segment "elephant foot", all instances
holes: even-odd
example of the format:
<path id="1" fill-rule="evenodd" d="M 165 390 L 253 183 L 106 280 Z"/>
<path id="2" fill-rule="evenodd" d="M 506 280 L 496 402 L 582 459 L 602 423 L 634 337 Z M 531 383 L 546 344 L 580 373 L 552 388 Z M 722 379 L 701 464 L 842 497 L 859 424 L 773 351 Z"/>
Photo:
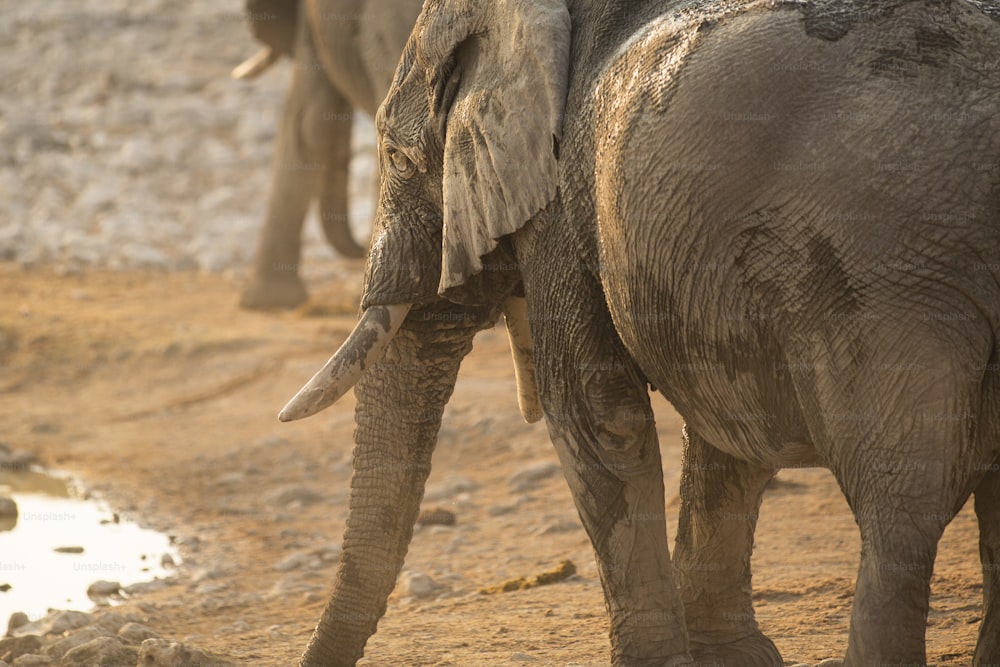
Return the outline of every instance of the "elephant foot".
<path id="1" fill-rule="evenodd" d="M 708 644 L 691 641 L 691 653 L 696 665 L 711 665 L 715 667 L 781 667 L 785 664 L 779 652 L 771 640 L 759 632 L 752 635 L 731 642 L 720 644 Z"/>
<path id="2" fill-rule="evenodd" d="M 253 310 L 282 310 L 292 309 L 306 302 L 308 298 L 308 293 L 304 285 L 296 274 L 286 274 L 279 278 L 254 275 L 244 289 L 241 296 L 239 304 L 241 308 Z"/>

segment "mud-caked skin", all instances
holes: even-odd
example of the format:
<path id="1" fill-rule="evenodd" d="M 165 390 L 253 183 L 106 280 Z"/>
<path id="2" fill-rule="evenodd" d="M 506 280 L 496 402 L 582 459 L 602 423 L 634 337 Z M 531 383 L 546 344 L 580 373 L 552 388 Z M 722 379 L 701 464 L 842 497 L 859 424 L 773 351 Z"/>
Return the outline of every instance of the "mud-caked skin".
<path id="1" fill-rule="evenodd" d="M 580 516 L 595 549 L 610 620 L 611 662 L 617 666 L 708 664 L 735 667 L 783 664 L 777 649 L 759 630 L 752 605 L 750 563 L 757 514 L 766 482 L 783 466 L 825 465 L 837 478 L 858 521 L 863 544 L 845 665 L 926 664 L 925 632 L 930 580 L 938 540 L 950 519 L 974 492 L 984 573 L 984 610 L 974 665 L 1000 664 L 1000 310 L 1000 28 L 996 2 L 955 0 L 896 2 L 689 2 L 580 0 L 427 0 L 377 119 L 382 176 L 373 253 L 365 278 L 365 306 L 416 303 L 386 361 L 362 380 L 349 536 L 336 590 L 302 663 L 353 665 L 384 610 L 417 513 L 427 459 L 441 412 L 454 383 L 457 359 L 513 292 L 527 299 L 538 394 Z M 673 563 L 668 550 L 659 449 L 647 392 L 652 384 L 670 400 L 687 422 L 679 526 Z M 404 464 L 371 466 L 387 452 Z"/>
<path id="2" fill-rule="evenodd" d="M 258 241 L 253 270 L 239 300 L 242 307 L 263 310 L 292 308 L 307 300 L 307 291 L 299 275 L 302 227 L 312 201 L 319 202 L 319 215 L 326 238 L 338 254 L 350 258 L 364 258 L 367 247 L 353 238 L 349 222 L 348 169 L 351 156 L 350 143 L 354 114 L 360 111 L 373 115 L 389 87 L 394 68 L 420 8 L 421 0 L 247 0 L 246 11 L 255 36 L 277 54 L 293 57 L 295 67 L 278 126 L 268 206 Z"/>

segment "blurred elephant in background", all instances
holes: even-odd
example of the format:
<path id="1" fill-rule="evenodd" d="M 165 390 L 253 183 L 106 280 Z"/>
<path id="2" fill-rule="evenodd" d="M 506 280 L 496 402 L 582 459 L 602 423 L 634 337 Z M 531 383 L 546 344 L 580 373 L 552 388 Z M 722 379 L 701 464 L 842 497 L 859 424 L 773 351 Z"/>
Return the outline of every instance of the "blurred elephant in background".
<path id="1" fill-rule="evenodd" d="M 265 48 L 232 71 L 235 78 L 246 79 L 258 76 L 283 55 L 292 57 L 296 65 L 279 124 L 269 201 L 265 221 L 259 236 L 253 272 L 241 296 L 240 306 L 253 309 L 293 308 L 307 300 L 307 291 L 298 274 L 302 227 L 312 201 L 317 198 L 324 234 L 335 250 L 345 257 L 363 258 L 367 247 L 353 238 L 349 226 L 348 175 L 353 114 L 359 109 L 373 116 L 389 87 L 395 66 L 421 6 L 421 0 L 247 0 L 246 8 L 252 31 Z"/>

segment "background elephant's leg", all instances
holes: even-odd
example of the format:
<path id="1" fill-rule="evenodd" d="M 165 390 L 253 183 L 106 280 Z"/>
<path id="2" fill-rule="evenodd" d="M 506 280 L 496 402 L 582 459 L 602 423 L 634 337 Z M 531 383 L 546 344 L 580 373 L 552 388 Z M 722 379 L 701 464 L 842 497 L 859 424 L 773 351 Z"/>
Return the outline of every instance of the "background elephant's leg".
<path id="1" fill-rule="evenodd" d="M 977 667 L 1000 664 L 1000 458 L 989 465 L 989 471 L 980 482 L 975 491 L 975 507 L 980 529 L 980 553 L 984 579 L 983 592 L 984 601 L 983 614 L 974 662 Z"/>
<path id="2" fill-rule="evenodd" d="M 318 91 L 330 85 L 315 67 L 304 67 L 297 63 L 290 89 L 286 98 L 276 140 L 277 147 L 272 169 L 271 191 L 264 224 L 258 237 L 257 252 L 252 276 L 242 295 L 240 305 L 247 308 L 268 309 L 294 307 L 306 301 L 307 293 L 298 273 L 299 269 L 302 227 L 311 202 L 318 190 L 322 168 L 319 162 L 313 162 L 308 142 L 311 137 L 305 126 L 307 122 L 319 123 L 322 119 L 316 96 Z"/>
<path id="3" fill-rule="evenodd" d="M 773 468 L 764 467 L 734 458 L 710 445 L 696 433 L 688 431 L 685 438 L 679 524 L 673 559 L 675 574 L 684 604 L 693 658 L 703 663 L 729 667 L 782 665 L 783 661 L 774 644 L 759 631 L 752 606 L 750 561 L 755 527 L 764 488 L 775 472 Z"/>
<path id="4" fill-rule="evenodd" d="M 323 230 L 328 241 L 340 255 L 350 258 L 363 258 L 367 251 L 366 246 L 358 243 L 351 234 L 349 211 L 349 167 L 351 159 L 351 139 L 353 120 L 353 110 L 346 98 L 331 89 L 327 103 L 317 128 L 316 146 L 320 147 L 320 158 L 323 165 L 320 195 L 320 217 Z"/>
<path id="5" fill-rule="evenodd" d="M 668 666 L 690 662 L 682 606 L 673 581 L 667 538 L 661 460 L 646 383 L 617 338 L 597 287 L 574 275 L 543 276 L 538 273 L 526 278 L 530 321 L 545 322 L 558 313 L 558 337 L 551 335 L 553 328 L 533 332 L 537 363 L 536 374 L 549 429 L 577 508 L 594 547 L 611 623 L 612 664 L 619 666 Z M 586 307 L 574 315 L 565 313 L 565 293 L 584 300 Z M 540 291 L 551 292 L 554 285 L 561 293 L 541 296 Z"/>

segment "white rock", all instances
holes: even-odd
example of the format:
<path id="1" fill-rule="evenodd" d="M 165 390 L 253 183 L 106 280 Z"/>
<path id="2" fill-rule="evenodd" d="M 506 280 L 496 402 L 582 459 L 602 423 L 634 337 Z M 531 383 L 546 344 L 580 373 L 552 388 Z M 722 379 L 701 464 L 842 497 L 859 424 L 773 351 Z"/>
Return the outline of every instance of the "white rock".
<path id="1" fill-rule="evenodd" d="M 404 596 L 411 597 L 418 599 L 428 599 L 436 596 L 445 590 L 445 587 L 435 581 L 435 580 L 425 573 L 417 571 L 407 571 L 402 574 L 401 581 L 401 591 Z"/>

